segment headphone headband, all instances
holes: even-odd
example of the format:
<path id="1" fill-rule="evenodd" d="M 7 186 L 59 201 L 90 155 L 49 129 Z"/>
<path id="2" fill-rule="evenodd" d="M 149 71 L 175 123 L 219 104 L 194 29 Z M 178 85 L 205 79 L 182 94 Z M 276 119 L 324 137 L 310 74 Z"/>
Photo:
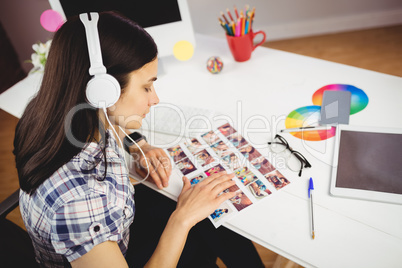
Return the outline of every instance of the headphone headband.
<path id="1" fill-rule="evenodd" d="M 121 90 L 118 81 L 113 76 L 106 74 L 106 68 L 103 64 L 101 49 L 97 25 L 99 18 L 99 14 L 94 12 L 89 13 L 83 13 L 78 16 L 84 25 L 85 29 L 90 63 L 89 74 L 94 76 L 87 84 L 86 94 L 89 104 L 97 108 L 108 108 L 116 103 L 120 96 Z"/>
<path id="2" fill-rule="evenodd" d="M 89 13 L 84 13 L 79 15 L 80 19 L 84 25 L 86 31 L 86 35 L 90 62 L 90 67 L 89 71 L 90 75 L 102 74 L 106 74 L 106 69 L 103 63 L 102 57 L 99 37 L 97 27 L 98 22 L 99 18 L 99 14 L 94 12 Z"/>

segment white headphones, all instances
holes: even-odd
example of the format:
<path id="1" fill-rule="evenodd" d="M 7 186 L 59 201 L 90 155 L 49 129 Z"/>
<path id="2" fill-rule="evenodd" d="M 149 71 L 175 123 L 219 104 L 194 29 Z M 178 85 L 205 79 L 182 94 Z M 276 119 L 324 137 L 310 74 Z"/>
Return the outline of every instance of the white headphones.
<path id="1" fill-rule="evenodd" d="M 97 26 L 99 18 L 99 14 L 94 12 L 89 13 L 83 13 L 79 15 L 80 19 L 84 25 L 86 33 L 87 43 L 90 63 L 89 74 L 95 76 L 87 83 L 86 92 L 86 96 L 90 105 L 96 108 L 107 108 L 115 104 L 118 100 L 120 96 L 121 90 L 119 83 L 114 77 L 106 73 L 106 68 L 103 64 L 99 36 Z"/>

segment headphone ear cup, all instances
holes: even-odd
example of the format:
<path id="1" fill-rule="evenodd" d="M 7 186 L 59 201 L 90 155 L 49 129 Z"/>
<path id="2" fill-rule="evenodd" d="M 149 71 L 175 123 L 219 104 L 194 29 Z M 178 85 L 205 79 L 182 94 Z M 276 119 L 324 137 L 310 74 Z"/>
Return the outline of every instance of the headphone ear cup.
<path id="1" fill-rule="evenodd" d="M 96 108 L 107 108 L 113 106 L 117 102 L 119 98 L 121 93 L 121 89 L 119 84 L 117 80 L 112 76 L 108 74 L 100 74 L 95 76 L 87 83 L 86 92 L 86 96 L 89 104 Z"/>

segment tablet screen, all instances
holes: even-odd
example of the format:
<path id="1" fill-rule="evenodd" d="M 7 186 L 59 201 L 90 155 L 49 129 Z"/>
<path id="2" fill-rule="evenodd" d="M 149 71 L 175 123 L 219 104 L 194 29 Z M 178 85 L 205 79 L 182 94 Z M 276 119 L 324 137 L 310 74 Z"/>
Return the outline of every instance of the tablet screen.
<path id="1" fill-rule="evenodd" d="M 338 163 L 336 181 L 336 187 L 364 190 L 375 191 L 387 193 L 402 194 L 402 134 L 352 131 L 348 130 L 341 130 Z"/>

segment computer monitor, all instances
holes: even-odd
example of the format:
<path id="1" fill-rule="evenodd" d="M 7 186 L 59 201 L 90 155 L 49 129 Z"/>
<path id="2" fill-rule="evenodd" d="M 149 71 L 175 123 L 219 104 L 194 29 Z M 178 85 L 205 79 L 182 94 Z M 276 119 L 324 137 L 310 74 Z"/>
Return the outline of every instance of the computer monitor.
<path id="1" fill-rule="evenodd" d="M 195 49 L 195 41 L 193 29 L 187 2 L 187 0 L 49 0 L 51 8 L 61 14 L 65 20 L 72 16 L 87 12 L 97 12 L 114 10 L 118 11 L 139 24 L 153 37 L 158 47 L 158 58 L 173 55 L 173 49 L 177 42 L 184 41 L 188 41 Z"/>

